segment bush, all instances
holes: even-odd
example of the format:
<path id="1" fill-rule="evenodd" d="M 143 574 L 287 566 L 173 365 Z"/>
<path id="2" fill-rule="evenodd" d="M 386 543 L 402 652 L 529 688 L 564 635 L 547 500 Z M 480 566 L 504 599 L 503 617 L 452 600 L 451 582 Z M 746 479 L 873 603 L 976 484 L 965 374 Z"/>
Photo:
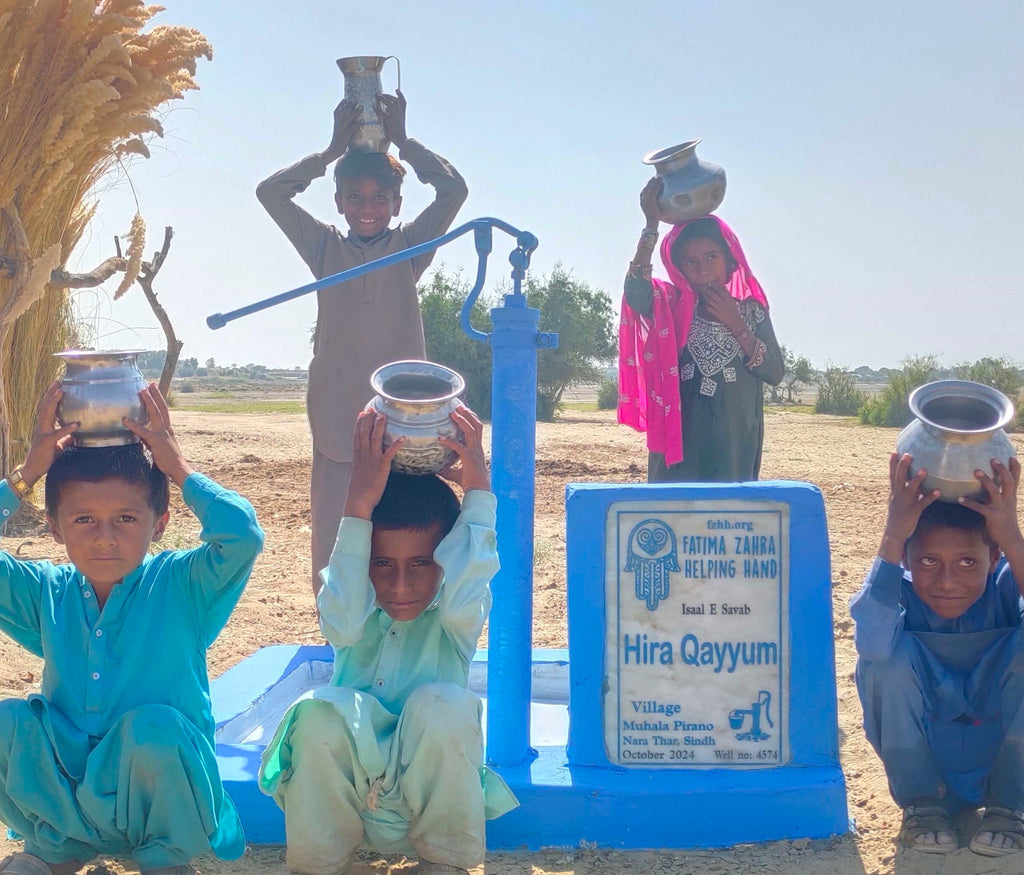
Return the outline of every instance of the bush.
<path id="1" fill-rule="evenodd" d="M 188 394 L 196 392 L 196 387 L 194 383 L 189 380 L 183 380 L 175 387 L 178 392 Z"/>
<path id="2" fill-rule="evenodd" d="M 862 423 L 880 426 L 902 427 L 910 423 L 913 418 L 909 406 L 909 396 L 915 388 L 935 379 L 938 363 L 934 355 L 905 358 L 900 364 L 900 368 L 889 372 L 887 385 L 877 397 L 865 402 L 859 413 Z"/>
<path id="3" fill-rule="evenodd" d="M 619 396 L 618 383 L 616 379 L 602 378 L 599 386 L 597 398 L 597 405 L 599 410 L 606 410 L 617 409 Z"/>
<path id="4" fill-rule="evenodd" d="M 863 393 L 856 389 L 852 374 L 844 367 L 828 364 L 822 375 L 817 378 L 818 394 L 815 406 L 815 413 L 842 415 L 855 415 L 866 399 Z"/>

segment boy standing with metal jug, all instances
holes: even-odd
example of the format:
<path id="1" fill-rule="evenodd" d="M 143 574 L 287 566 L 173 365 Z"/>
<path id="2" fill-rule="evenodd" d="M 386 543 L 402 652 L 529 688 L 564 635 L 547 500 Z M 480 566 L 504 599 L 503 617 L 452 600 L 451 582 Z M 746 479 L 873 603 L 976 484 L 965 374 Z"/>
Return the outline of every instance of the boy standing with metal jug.
<path id="1" fill-rule="evenodd" d="M 354 100 L 342 100 L 334 112 L 334 132 L 328 147 L 269 177 L 257 187 L 257 197 L 318 279 L 418 245 L 445 233 L 469 193 L 464 180 L 449 163 L 406 135 L 406 100 L 400 89 L 395 96 L 379 93 L 376 107 L 387 135 L 421 180 L 435 188 L 435 200 L 410 222 L 391 227 L 391 219 L 399 215 L 404 166 L 388 153 L 362 151 L 348 147 L 362 124 L 362 110 Z M 320 589 L 319 571 L 328 565 L 352 469 L 351 436 L 356 419 L 370 395 L 369 377 L 379 366 L 395 360 L 425 358 L 424 337 L 415 284 L 432 261 L 432 252 L 318 292 L 318 312 L 307 393 L 307 406 L 313 441 L 311 500 L 312 577 L 314 593 Z M 337 208 L 348 224 L 349 234 L 316 219 L 295 203 L 295 197 L 339 158 L 335 171 Z"/>
<path id="2" fill-rule="evenodd" d="M 920 492 L 928 472 L 923 468 L 911 477 L 912 456 L 893 454 L 890 460 L 890 495 L 887 520 L 878 553 L 862 589 L 851 602 L 858 659 L 856 678 L 868 740 L 882 759 L 892 796 L 903 809 L 900 843 L 919 852 L 943 854 L 959 849 L 953 816 L 982 808 L 982 817 L 969 842 L 970 851 L 987 856 L 1002 856 L 1024 850 L 1024 636 L 1021 617 L 1024 586 L 1024 543 L 1017 517 L 1017 492 L 1021 468 L 1016 459 L 991 462 L 995 478 L 977 470 L 973 473 L 984 492 L 984 500 L 939 501 L 939 490 Z"/>

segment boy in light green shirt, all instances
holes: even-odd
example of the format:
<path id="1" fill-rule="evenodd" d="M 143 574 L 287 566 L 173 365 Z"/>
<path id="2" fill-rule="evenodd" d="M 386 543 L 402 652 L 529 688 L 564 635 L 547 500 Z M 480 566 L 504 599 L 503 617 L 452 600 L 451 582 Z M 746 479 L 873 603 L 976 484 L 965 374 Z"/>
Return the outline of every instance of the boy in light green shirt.
<path id="1" fill-rule="evenodd" d="M 451 414 L 467 442 L 440 439 L 459 456 L 460 467 L 444 473 L 466 492 L 461 508 L 452 490 L 441 479 L 390 473 L 391 462 L 402 441 L 382 450 L 386 418 L 370 409 L 359 415 L 353 441 L 353 472 L 335 547 L 318 598 L 322 631 L 335 650 L 333 682 L 289 710 L 263 757 L 259 786 L 285 810 L 288 868 L 294 872 L 324 875 L 346 872 L 355 849 L 362 844 L 383 853 L 417 854 L 422 860 L 418 872 L 466 872 L 484 859 L 485 819 L 501 815 L 518 804 L 501 779 L 484 767 L 479 700 L 466 689 L 470 664 L 492 601 L 488 583 L 498 569 L 494 528 L 496 500 L 489 487 L 480 420 L 464 406 Z"/>

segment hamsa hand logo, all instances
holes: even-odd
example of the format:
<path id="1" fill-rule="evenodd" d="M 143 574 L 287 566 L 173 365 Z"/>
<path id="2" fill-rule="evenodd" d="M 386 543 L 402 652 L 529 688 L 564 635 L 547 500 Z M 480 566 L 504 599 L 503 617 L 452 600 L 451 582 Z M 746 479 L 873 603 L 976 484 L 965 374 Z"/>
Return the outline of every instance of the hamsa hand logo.
<path id="1" fill-rule="evenodd" d="M 671 572 L 681 570 L 678 563 L 676 537 L 671 528 L 663 521 L 651 518 L 638 523 L 630 533 L 627 546 L 627 559 L 624 571 L 634 573 L 636 598 L 645 602 L 650 611 L 656 610 L 660 601 L 668 597 Z"/>

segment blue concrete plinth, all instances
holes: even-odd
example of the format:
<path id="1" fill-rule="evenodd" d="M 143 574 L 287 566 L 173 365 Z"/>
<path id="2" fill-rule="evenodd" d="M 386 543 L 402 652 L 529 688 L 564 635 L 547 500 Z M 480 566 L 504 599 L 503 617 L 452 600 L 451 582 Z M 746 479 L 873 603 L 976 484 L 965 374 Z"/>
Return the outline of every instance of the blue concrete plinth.
<path id="1" fill-rule="evenodd" d="M 849 830 L 844 776 L 839 765 L 829 546 L 822 495 L 812 484 L 777 481 L 739 484 L 570 484 L 567 488 L 567 541 L 571 719 L 567 757 L 534 763 L 532 783 L 511 775 L 536 819 L 549 801 L 546 788 L 557 788 L 560 826 L 544 825 L 555 844 L 585 840 L 611 847 L 709 847 L 797 837 L 822 838 Z M 496 841 L 504 846 L 530 830 L 515 823 L 525 806 L 494 827 Z M 673 720 L 701 721 L 691 736 L 692 723 L 673 733 Z M 775 723 L 758 728 L 762 703 Z M 527 845 L 545 844 L 546 838 L 520 838 Z M 670 716 L 648 713 L 645 709 L 668 708 Z"/>

